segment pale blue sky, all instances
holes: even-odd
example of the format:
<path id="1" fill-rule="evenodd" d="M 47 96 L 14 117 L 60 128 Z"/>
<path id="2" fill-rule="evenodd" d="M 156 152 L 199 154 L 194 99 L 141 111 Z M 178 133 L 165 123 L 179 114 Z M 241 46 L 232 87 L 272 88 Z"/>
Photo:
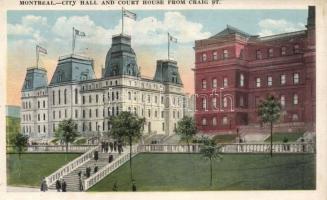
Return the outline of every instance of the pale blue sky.
<path id="1" fill-rule="evenodd" d="M 178 39 L 178 43 L 172 45 L 173 58 L 178 62 L 179 70 L 187 92 L 192 93 L 194 81 L 192 68 L 194 68 L 194 52 L 193 48 L 195 40 L 207 38 L 223 30 L 228 24 L 254 35 L 260 34 L 261 36 L 301 30 L 305 29 L 307 10 L 150 10 L 130 10 L 137 14 L 137 22 L 125 19 L 126 30 L 132 37 L 132 45 L 137 55 L 138 65 L 142 67 L 142 74 L 150 77 L 154 75 L 156 60 L 167 58 L 167 31 Z M 48 79 L 50 80 L 57 64 L 58 57 L 71 53 L 72 31 L 72 26 L 86 33 L 87 37 L 83 38 L 77 38 L 75 53 L 81 54 L 91 57 L 95 60 L 95 72 L 99 78 L 101 69 L 105 62 L 105 56 L 110 47 L 112 35 L 119 34 L 121 29 L 121 10 L 111 11 L 54 11 L 50 10 L 42 11 L 8 11 L 7 15 L 8 57 L 8 77 L 15 77 L 17 81 L 8 83 L 8 89 L 13 92 L 7 99 L 9 104 L 19 104 L 19 92 L 24 79 L 26 68 L 35 66 L 35 45 L 40 45 L 48 50 L 48 54 L 40 57 L 40 65 L 48 70 Z"/>

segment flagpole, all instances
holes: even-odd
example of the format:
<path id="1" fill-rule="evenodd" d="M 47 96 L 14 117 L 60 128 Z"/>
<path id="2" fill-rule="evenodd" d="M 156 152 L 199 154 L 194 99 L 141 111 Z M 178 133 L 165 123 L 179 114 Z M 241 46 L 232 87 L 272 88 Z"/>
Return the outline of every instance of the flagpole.
<path id="1" fill-rule="evenodd" d="M 124 9 L 122 6 L 122 36 L 124 32 Z"/>
<path id="2" fill-rule="evenodd" d="M 39 59 L 38 46 L 37 44 L 36 46 L 36 68 L 38 68 Z"/>
<path id="3" fill-rule="evenodd" d="M 72 40 L 72 56 L 74 54 L 75 42 L 75 29 L 73 26 Z"/>
<path id="4" fill-rule="evenodd" d="M 167 33 L 168 35 L 168 60 L 170 60 L 170 43 L 169 32 Z"/>

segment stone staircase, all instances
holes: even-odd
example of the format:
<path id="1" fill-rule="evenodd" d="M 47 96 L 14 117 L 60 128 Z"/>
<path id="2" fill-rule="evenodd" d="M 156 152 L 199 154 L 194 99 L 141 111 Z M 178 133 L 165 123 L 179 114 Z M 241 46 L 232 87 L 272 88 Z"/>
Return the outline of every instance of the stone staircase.
<path id="1" fill-rule="evenodd" d="M 91 168 L 91 177 L 94 173 L 94 171 L 95 163 L 97 167 L 98 165 L 98 171 L 102 168 L 108 164 L 108 162 L 109 154 L 112 154 L 115 160 L 119 154 L 117 152 L 109 153 L 105 153 L 99 152 L 98 156 L 99 158 L 96 162 L 93 158 L 91 159 L 87 162 L 80 166 L 70 173 L 64 176 L 63 177 L 67 185 L 67 192 L 76 192 L 80 191 L 79 188 L 79 178 L 78 174 L 81 170 L 83 178 L 82 180 L 86 179 L 86 176 L 83 175 L 86 173 L 86 168 L 89 167 Z M 48 188 L 55 190 L 55 183 L 54 183 Z"/>

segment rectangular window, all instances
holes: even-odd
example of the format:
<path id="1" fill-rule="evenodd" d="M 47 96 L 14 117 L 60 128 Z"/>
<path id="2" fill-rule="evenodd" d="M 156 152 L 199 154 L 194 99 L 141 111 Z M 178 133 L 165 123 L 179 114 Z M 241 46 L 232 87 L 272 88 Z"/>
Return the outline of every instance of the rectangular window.
<path id="1" fill-rule="evenodd" d="M 286 55 L 286 47 L 282 47 L 281 50 L 281 54 L 282 56 Z"/>
<path id="2" fill-rule="evenodd" d="M 215 77 L 212 81 L 212 88 L 217 88 L 217 79 Z"/>
<path id="3" fill-rule="evenodd" d="M 268 55 L 269 57 L 273 57 L 273 50 L 274 49 L 270 48 L 268 50 Z"/>
<path id="4" fill-rule="evenodd" d="M 295 94 L 293 96 L 293 104 L 296 105 L 298 104 L 298 96 L 299 95 Z"/>
<path id="5" fill-rule="evenodd" d="M 85 96 L 83 96 L 82 99 L 82 104 L 85 104 Z"/>
<path id="6" fill-rule="evenodd" d="M 229 78 L 225 77 L 223 79 L 223 87 L 227 87 L 228 85 L 228 79 Z"/>
<path id="7" fill-rule="evenodd" d="M 75 118 L 78 118 L 78 110 L 75 110 Z"/>
<path id="8" fill-rule="evenodd" d="M 162 126 L 162 131 L 165 131 L 165 123 L 163 121 Z"/>
<path id="9" fill-rule="evenodd" d="M 205 79 L 203 79 L 202 82 L 202 89 L 206 89 L 207 83 Z"/>
<path id="10" fill-rule="evenodd" d="M 268 86 L 272 86 L 272 76 L 268 76 L 267 79 L 267 84 Z"/>
<path id="11" fill-rule="evenodd" d="M 258 60 L 262 59 L 262 57 L 261 50 L 257 50 L 256 53 L 256 59 Z"/>
<path id="12" fill-rule="evenodd" d="M 281 106 L 284 107 L 285 107 L 285 96 L 283 95 L 281 95 L 280 100 Z"/>
<path id="13" fill-rule="evenodd" d="M 223 50 L 223 59 L 227 59 L 228 57 L 228 50 L 224 49 L 226 50 Z"/>
<path id="14" fill-rule="evenodd" d="M 244 85 L 244 75 L 242 74 L 240 74 L 240 87 L 243 87 Z"/>
<path id="15" fill-rule="evenodd" d="M 213 51 L 212 58 L 213 56 L 213 60 L 217 60 L 218 59 L 218 55 L 217 51 Z"/>
<path id="16" fill-rule="evenodd" d="M 299 84 L 299 73 L 294 73 L 293 76 L 293 84 Z"/>
<path id="17" fill-rule="evenodd" d="M 286 84 L 286 75 L 284 74 L 280 76 L 280 84 L 282 85 Z"/>
<path id="18" fill-rule="evenodd" d="M 295 44 L 293 48 L 294 48 L 294 52 L 295 54 L 300 53 L 300 49 L 298 44 Z"/>
<path id="19" fill-rule="evenodd" d="M 202 62 L 205 62 L 207 60 L 207 56 L 206 53 L 203 53 L 202 56 Z"/>

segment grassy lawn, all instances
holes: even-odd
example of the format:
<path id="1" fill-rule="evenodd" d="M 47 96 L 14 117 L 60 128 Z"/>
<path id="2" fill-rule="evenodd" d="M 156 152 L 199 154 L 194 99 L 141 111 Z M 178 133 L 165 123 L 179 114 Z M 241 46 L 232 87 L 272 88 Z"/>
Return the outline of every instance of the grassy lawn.
<path id="1" fill-rule="evenodd" d="M 65 161 L 65 154 L 51 153 L 47 154 L 41 153 L 27 153 L 22 155 L 21 164 L 18 159 L 18 154 L 7 154 L 7 184 L 13 186 L 34 186 L 39 187 L 41 178 L 49 175 L 55 171 L 63 165 L 68 162 L 79 156 L 81 154 L 67 154 L 67 161 Z M 21 175 L 19 178 L 19 167 L 21 165 Z"/>
<path id="2" fill-rule="evenodd" d="M 291 133 L 287 132 L 275 132 L 277 133 L 273 133 L 273 142 L 283 142 L 284 138 L 287 138 L 288 140 L 288 142 L 294 142 L 298 139 L 303 136 L 304 132 L 295 132 Z M 264 141 L 266 142 L 270 142 L 270 136 Z"/>
<path id="3" fill-rule="evenodd" d="M 218 143 L 234 143 L 236 138 L 236 135 L 234 134 L 229 134 L 225 135 L 217 135 L 212 138 Z"/>
<path id="4" fill-rule="evenodd" d="M 276 190 L 291 189 L 315 189 L 315 154 L 301 154 L 297 155 L 285 154 L 275 154 L 272 159 L 268 155 L 250 154 L 245 155 L 235 154 L 224 154 L 222 161 L 215 161 L 213 168 L 213 187 L 209 186 L 210 173 L 209 170 L 209 161 L 205 160 L 200 154 L 147 154 L 139 154 L 133 160 L 133 171 L 134 177 L 138 191 L 176 191 L 199 190 L 261 190 L 272 189 Z M 124 165 L 90 189 L 89 191 L 112 191 L 113 185 L 117 181 L 118 191 L 130 191 L 131 187 L 129 177 L 129 164 L 127 161 Z"/>

